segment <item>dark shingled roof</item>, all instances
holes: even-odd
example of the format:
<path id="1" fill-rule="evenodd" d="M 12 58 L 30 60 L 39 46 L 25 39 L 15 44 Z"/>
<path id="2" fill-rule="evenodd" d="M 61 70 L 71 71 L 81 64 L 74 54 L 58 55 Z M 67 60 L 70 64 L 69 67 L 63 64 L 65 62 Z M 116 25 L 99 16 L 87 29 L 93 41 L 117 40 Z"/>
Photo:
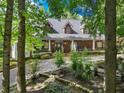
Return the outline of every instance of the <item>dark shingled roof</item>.
<path id="1" fill-rule="evenodd" d="M 80 34 L 81 32 L 80 28 L 81 30 L 81 21 L 79 20 L 70 19 L 72 20 L 67 19 L 69 20 L 65 19 L 61 20 L 53 19 L 48 19 L 49 23 L 51 24 L 53 29 L 59 33 L 64 34 L 64 31 L 63 30 L 67 23 L 70 23 L 68 24 L 72 25 L 72 29 L 76 32 Z"/>
<path id="2" fill-rule="evenodd" d="M 44 37 L 44 40 L 93 40 L 93 37 L 89 34 L 83 34 L 81 30 L 83 27 L 81 24 L 81 21 L 80 20 L 68 19 L 59 20 L 55 19 L 48 19 L 49 22 L 52 27 L 57 33 L 48 34 L 48 35 Z M 76 34 L 65 34 L 63 30 L 67 23 L 69 23 L 71 26 L 74 32 L 75 30 Z M 96 40 L 104 40 L 105 38 L 103 34 L 101 37 L 97 35 Z"/>

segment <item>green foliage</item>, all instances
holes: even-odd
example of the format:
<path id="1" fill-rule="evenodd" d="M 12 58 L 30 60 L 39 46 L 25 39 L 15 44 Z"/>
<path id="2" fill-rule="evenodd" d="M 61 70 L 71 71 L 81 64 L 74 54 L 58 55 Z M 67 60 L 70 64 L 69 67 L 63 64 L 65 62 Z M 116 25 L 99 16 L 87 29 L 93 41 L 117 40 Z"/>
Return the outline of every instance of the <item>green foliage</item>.
<path id="1" fill-rule="evenodd" d="M 30 3 L 32 2 L 28 1 L 26 3 L 26 10 L 28 11 L 24 12 L 24 14 L 26 18 L 26 49 L 30 51 L 30 50 L 34 50 L 34 45 L 36 49 L 37 48 L 41 48 L 43 44 L 42 42 L 42 38 L 46 35 L 47 35 L 47 34 L 49 31 L 47 24 L 48 20 L 47 21 L 47 16 L 43 10 L 41 7 L 41 9 L 37 9 L 37 6 L 36 6 Z"/>
<path id="2" fill-rule="evenodd" d="M 3 62 L 2 64 L 3 60 L 4 59 L 0 58 L 0 71 L 2 71 L 3 66 Z"/>
<path id="3" fill-rule="evenodd" d="M 77 68 L 77 65 L 78 61 L 82 61 L 82 54 L 78 53 L 80 52 L 72 51 L 71 55 L 72 67 L 72 68 L 75 72 Z"/>
<path id="4" fill-rule="evenodd" d="M 84 58 L 87 57 L 88 57 L 88 49 L 85 47 L 81 54 L 83 58 L 84 56 Z"/>
<path id="5" fill-rule="evenodd" d="M 68 86 L 64 86 L 59 84 L 53 83 L 54 84 L 50 84 L 45 90 L 44 93 L 73 93 L 69 91 L 69 87 Z"/>
<path id="6" fill-rule="evenodd" d="M 82 65 L 84 69 L 84 73 L 83 71 L 81 77 L 87 80 L 91 79 L 93 75 L 92 70 L 92 66 L 94 66 L 90 63 L 85 63 L 85 61 Z M 82 68 L 82 70 L 83 70 L 83 69 Z M 80 71 L 80 70 L 79 69 L 79 71 Z"/>
<path id="7" fill-rule="evenodd" d="M 35 78 L 36 73 L 39 69 L 38 64 L 38 60 L 35 60 L 35 62 L 31 60 L 30 61 L 29 65 L 28 63 L 29 67 L 29 71 L 33 78 L 34 76 Z"/>
<path id="8" fill-rule="evenodd" d="M 3 35 L 4 27 L 5 15 L 6 2 L 3 0 L 1 1 L 0 2 L 0 44 L 3 40 Z"/>
<path id="9" fill-rule="evenodd" d="M 83 6 L 90 7 L 93 9 L 94 15 L 91 17 L 82 17 L 82 19 L 81 19 L 85 24 L 85 25 L 89 30 L 92 36 L 93 34 L 93 37 L 96 37 L 96 34 L 103 34 L 105 30 L 105 24 L 104 26 L 105 20 L 104 21 L 105 17 L 104 9 L 105 5 L 105 1 L 103 0 L 96 0 L 96 3 L 94 4 L 93 5 L 92 0 L 70 0 L 69 4 L 67 6 L 67 2 L 68 1 L 64 0 L 63 1 L 62 3 L 61 0 L 47 0 L 49 4 L 49 13 L 48 15 L 52 17 L 59 18 L 67 18 L 67 17 L 69 13 L 69 16 L 74 17 L 70 15 L 75 15 L 76 14 L 71 14 L 72 10 L 79 5 L 85 7 Z M 118 24 L 117 30 L 117 34 L 123 36 L 124 32 L 123 34 L 124 25 L 123 27 L 123 21 L 124 23 L 123 18 L 124 16 L 122 12 L 124 11 L 123 4 L 123 0 L 118 0 L 117 3 L 117 26 Z M 36 2 L 38 1 L 36 0 L 35 0 Z M 42 12 L 41 14 L 43 14 Z"/>
<path id="10" fill-rule="evenodd" d="M 43 46 L 42 40 L 43 36 L 44 36 L 49 32 L 48 30 L 47 23 L 48 19 L 47 21 L 47 16 L 42 9 L 37 9 L 37 6 L 33 4 L 32 4 L 30 0 L 26 0 L 26 7 L 25 5 L 26 11 L 23 11 L 23 14 L 26 18 L 26 23 L 25 21 L 26 25 L 26 51 L 33 51 L 36 48 L 41 48 L 42 44 Z M 12 44 L 13 44 L 17 43 L 18 33 L 18 4 L 17 0 L 15 0 L 14 7 L 13 26 L 12 31 L 13 29 L 12 34 Z M 35 45 L 35 48 L 34 47 Z"/>
<path id="11" fill-rule="evenodd" d="M 120 35 L 118 36 L 123 37 L 124 35 L 124 30 L 123 32 L 124 28 L 124 13 L 123 15 L 124 9 L 124 4 L 123 6 L 124 1 L 122 0 L 118 0 L 117 3 L 117 35 Z"/>
<path id="12" fill-rule="evenodd" d="M 76 70 L 77 66 L 76 68 L 77 64 L 77 60 L 79 60 L 79 53 L 74 51 L 72 51 L 71 55 L 72 67 L 73 70 Z"/>
<path id="13" fill-rule="evenodd" d="M 98 33 L 99 35 L 104 34 L 105 30 L 105 23 L 104 25 L 105 21 L 104 23 L 105 19 L 104 21 L 105 17 L 105 15 L 104 11 L 105 13 L 104 9 L 105 5 L 104 4 L 104 0 L 97 0 L 96 4 L 95 5 L 94 7 L 93 5 L 93 9 L 94 15 L 90 17 L 87 17 L 83 18 L 83 20 L 85 24 L 86 28 L 88 28 L 89 31 L 91 35 L 95 38 Z"/>
<path id="14" fill-rule="evenodd" d="M 63 63 L 64 65 L 64 60 L 63 56 L 64 56 L 63 52 L 59 51 L 56 51 L 55 56 L 55 60 L 56 58 L 55 63 L 57 66 L 58 67 L 60 67 Z"/>
<path id="15" fill-rule="evenodd" d="M 69 0 L 69 3 L 68 0 L 62 0 L 64 1 L 58 0 L 47 0 L 49 4 L 49 11 L 51 16 L 53 17 L 60 18 L 67 15 L 65 14 L 68 12 L 72 13 L 72 10 L 78 6 L 78 5 L 83 6 L 91 7 L 95 7 L 92 2 L 92 0 Z"/>
<path id="16" fill-rule="evenodd" d="M 72 69 L 74 70 L 77 77 L 88 80 L 92 78 L 93 74 L 92 71 L 92 67 L 93 67 L 92 63 L 88 61 L 89 59 L 87 54 L 87 50 L 85 50 L 81 53 L 83 54 L 79 54 L 78 52 L 72 52 L 71 58 L 72 64 Z"/>

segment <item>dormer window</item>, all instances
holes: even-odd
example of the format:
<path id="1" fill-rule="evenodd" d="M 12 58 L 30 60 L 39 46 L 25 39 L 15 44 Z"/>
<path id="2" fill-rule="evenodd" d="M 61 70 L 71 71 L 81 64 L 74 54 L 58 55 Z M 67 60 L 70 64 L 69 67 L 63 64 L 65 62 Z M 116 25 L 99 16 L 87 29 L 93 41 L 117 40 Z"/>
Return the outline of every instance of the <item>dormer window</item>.
<path id="1" fill-rule="evenodd" d="M 69 22 L 65 25 L 64 29 L 64 33 L 67 34 L 71 34 L 75 33 L 72 28 L 72 26 Z"/>
<path id="2" fill-rule="evenodd" d="M 67 24 L 65 28 L 65 32 L 66 34 L 70 34 L 72 29 L 71 28 L 70 24 Z"/>

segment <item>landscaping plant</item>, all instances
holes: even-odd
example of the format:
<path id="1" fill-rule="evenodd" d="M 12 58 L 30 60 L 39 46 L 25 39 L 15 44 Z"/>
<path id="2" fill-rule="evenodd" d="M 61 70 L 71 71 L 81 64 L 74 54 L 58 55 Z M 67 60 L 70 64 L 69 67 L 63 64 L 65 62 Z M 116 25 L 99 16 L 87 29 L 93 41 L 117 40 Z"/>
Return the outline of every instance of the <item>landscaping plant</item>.
<path id="1" fill-rule="evenodd" d="M 79 60 L 79 53 L 75 51 L 72 51 L 71 55 L 72 67 L 72 68 L 75 72 L 77 64 L 77 62 L 78 58 Z"/>
<path id="2" fill-rule="evenodd" d="M 88 49 L 85 47 L 81 54 L 81 55 L 83 58 L 88 57 Z"/>
<path id="3" fill-rule="evenodd" d="M 64 56 L 63 52 L 59 51 L 56 51 L 55 56 L 55 64 L 56 64 L 58 68 L 63 64 L 64 64 L 64 57 L 62 56 Z"/>
<path id="4" fill-rule="evenodd" d="M 34 81 L 36 78 L 36 73 L 39 69 L 38 65 L 38 61 L 36 60 L 35 62 L 31 60 L 31 62 L 29 64 L 29 73 L 30 71 L 32 81 Z"/>
<path id="5" fill-rule="evenodd" d="M 85 51 L 80 54 L 77 52 L 72 52 L 71 56 L 72 66 L 73 71 L 74 70 L 77 77 L 83 79 L 87 80 L 91 79 L 93 75 L 92 71 L 92 67 L 93 67 L 92 63 L 88 61 L 89 59 L 87 54 L 87 50 L 83 50 Z"/>

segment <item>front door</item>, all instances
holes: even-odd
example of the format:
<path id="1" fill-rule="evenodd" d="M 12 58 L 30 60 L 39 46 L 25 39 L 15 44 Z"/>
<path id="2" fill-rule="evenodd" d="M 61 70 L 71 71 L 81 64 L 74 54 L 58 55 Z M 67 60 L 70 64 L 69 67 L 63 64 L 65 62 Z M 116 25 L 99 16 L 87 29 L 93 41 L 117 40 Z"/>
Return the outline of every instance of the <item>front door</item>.
<path id="1" fill-rule="evenodd" d="M 71 41 L 63 41 L 63 51 L 64 53 L 68 53 L 71 52 Z"/>

